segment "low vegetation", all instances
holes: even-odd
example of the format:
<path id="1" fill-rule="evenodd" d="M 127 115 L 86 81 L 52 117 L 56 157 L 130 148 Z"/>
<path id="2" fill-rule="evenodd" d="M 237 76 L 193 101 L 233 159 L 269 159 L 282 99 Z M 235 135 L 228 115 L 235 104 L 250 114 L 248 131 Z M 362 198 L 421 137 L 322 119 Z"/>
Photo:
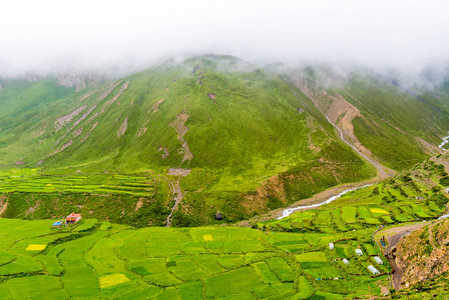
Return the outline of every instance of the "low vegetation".
<path id="1" fill-rule="evenodd" d="M 257 229 L 232 227 L 166 228 L 150 227 L 137 229 L 128 225 L 90 219 L 90 214 L 84 214 L 85 219 L 73 226 L 52 228 L 53 220 L 27 220 L 0 219 L 1 240 L 0 257 L 0 292 L 8 299 L 50 296 L 59 298 L 96 297 L 130 299 L 142 297 L 160 299 L 215 299 L 223 297 L 241 299 L 350 299 L 384 295 L 390 291 L 390 276 L 392 268 L 383 254 L 383 246 L 373 239 L 373 234 L 379 226 L 388 226 L 421 220 L 431 220 L 443 212 L 446 201 L 439 182 L 445 175 L 440 166 L 446 162 L 446 156 L 426 161 L 410 170 L 366 188 L 351 192 L 321 208 L 296 213 L 284 219 L 256 224 Z M 114 181 L 125 187 L 130 182 L 144 184 L 136 177 L 107 175 L 104 179 L 109 186 Z M 84 187 L 87 182 L 74 180 L 61 179 L 61 183 L 73 181 Z M 414 294 L 407 290 L 401 294 L 393 293 L 394 298 Z M 371 264 L 380 272 L 374 275 L 368 268 Z M 431 183 L 421 180 L 423 176 L 433 179 Z M 48 183 L 44 182 L 38 187 L 46 190 Z M 381 258 L 383 265 L 374 260 L 375 256 Z M 45 285 L 45 289 L 38 289 L 36 284 Z M 355 253 L 360 248 L 362 255 Z"/>

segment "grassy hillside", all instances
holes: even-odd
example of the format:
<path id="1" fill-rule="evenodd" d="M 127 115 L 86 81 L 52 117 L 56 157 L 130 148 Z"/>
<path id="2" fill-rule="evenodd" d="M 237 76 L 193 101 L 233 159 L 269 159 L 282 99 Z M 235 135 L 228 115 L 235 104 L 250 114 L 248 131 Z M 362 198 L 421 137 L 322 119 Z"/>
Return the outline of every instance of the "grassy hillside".
<path id="1" fill-rule="evenodd" d="M 9 121 L 2 122 L 1 139 L 10 147 L 1 149 L 5 166 L 11 166 L 20 160 L 32 166 L 41 161 L 40 165 L 49 168 L 76 166 L 135 172 L 150 169 L 164 170 L 168 167 L 181 167 L 223 169 L 231 167 L 233 173 L 244 173 L 248 169 L 261 175 L 269 168 L 276 174 L 276 165 L 282 162 L 287 166 L 315 159 L 318 155 L 309 149 L 311 142 L 326 155 L 326 145 L 335 138 L 330 127 L 314 120 L 301 102 L 291 92 L 291 88 L 278 77 L 231 57 L 187 60 L 181 63 L 168 62 L 159 67 L 150 69 L 106 85 L 92 91 L 81 91 L 68 97 L 61 97 L 53 103 L 42 103 L 33 98 L 22 102 L 21 97 L 15 98 L 15 107 L 6 102 L 2 103 L 9 115 L 22 118 L 20 123 L 5 126 Z M 7 93 L 10 87 L 6 84 L 1 93 Z"/>
<path id="2" fill-rule="evenodd" d="M 354 74 L 342 88 L 334 90 L 345 97 L 344 98 L 361 111 L 363 118 L 359 117 L 355 119 L 353 123 L 355 132 L 361 143 L 371 150 L 376 158 L 388 167 L 399 170 L 409 167 L 423 160 L 429 155 L 428 147 L 415 138 L 419 138 L 435 146 L 439 145 L 449 129 L 449 108 L 448 104 L 449 94 L 443 93 L 436 95 L 424 89 L 418 89 L 412 93 L 390 83 L 384 79 L 374 76 L 362 76 Z"/>
<path id="3" fill-rule="evenodd" d="M 287 79 L 307 94 L 321 110 L 325 114 L 341 129 L 346 139 L 352 142 L 361 152 L 378 161 L 388 167 L 399 171 L 407 168 L 438 152 L 436 146 L 442 142 L 442 138 L 447 135 L 449 127 L 449 113 L 447 85 L 435 83 L 427 85 L 414 85 L 410 82 L 403 82 L 404 87 L 396 80 L 380 75 L 368 70 L 356 69 L 343 71 L 321 66 L 316 66 L 298 70 L 292 71 Z"/>
<path id="4" fill-rule="evenodd" d="M 66 90 L 67 94 L 44 105 L 36 104 L 37 100 L 28 99 L 34 106 L 15 106 L 5 103 L 21 123 L 15 123 L 6 117 L 0 118 L 0 156 L 5 169 L 16 165 L 33 168 L 39 167 L 44 175 L 75 175 L 78 170 L 86 174 L 111 173 L 128 175 L 150 173 L 157 178 L 155 185 L 179 182 L 184 198 L 175 214 L 175 225 L 196 225 L 213 222 L 217 210 L 223 211 L 227 221 L 236 221 L 270 209 L 281 207 L 334 185 L 367 179 L 374 176 L 374 169 L 338 138 L 333 128 L 314 106 L 312 102 L 299 91 L 268 70 L 261 70 L 234 57 L 222 56 L 206 56 L 179 62 L 169 61 L 162 65 L 106 84 L 77 92 Z M 263 184 L 270 190 L 273 176 L 286 188 L 278 193 L 267 193 L 269 197 L 251 198 Z M 170 168 L 182 168 L 192 171 L 185 177 L 173 177 L 166 174 Z M 6 83 L 0 95 L 13 88 Z"/>

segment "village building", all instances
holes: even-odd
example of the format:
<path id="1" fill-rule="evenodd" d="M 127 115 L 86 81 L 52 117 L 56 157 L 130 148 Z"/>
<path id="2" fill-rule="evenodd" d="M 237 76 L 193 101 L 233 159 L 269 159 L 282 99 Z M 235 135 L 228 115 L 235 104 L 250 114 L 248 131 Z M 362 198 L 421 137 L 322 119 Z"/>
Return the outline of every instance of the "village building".
<path id="1" fill-rule="evenodd" d="M 69 215 L 68 215 L 66 219 L 66 222 L 69 223 L 73 224 L 76 223 L 81 220 L 81 214 L 77 214 L 73 213 Z"/>
<path id="2" fill-rule="evenodd" d="M 342 260 L 345 265 L 349 265 L 349 261 L 345 258 Z"/>
<path id="3" fill-rule="evenodd" d="M 360 249 L 356 249 L 355 252 L 358 256 L 362 256 L 363 254 L 362 250 Z"/>
<path id="4" fill-rule="evenodd" d="M 334 243 L 329 243 L 329 248 L 330 250 L 334 250 Z"/>

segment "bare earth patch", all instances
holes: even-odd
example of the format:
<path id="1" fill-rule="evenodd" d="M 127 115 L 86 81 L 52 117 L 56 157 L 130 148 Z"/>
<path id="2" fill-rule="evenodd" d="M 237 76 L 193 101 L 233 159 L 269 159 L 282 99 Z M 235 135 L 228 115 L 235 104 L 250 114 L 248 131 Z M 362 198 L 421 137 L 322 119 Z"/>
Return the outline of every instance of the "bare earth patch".
<path id="1" fill-rule="evenodd" d="M 168 151 L 169 147 L 165 148 L 167 147 L 160 147 L 158 150 L 158 152 L 163 151 L 162 158 L 163 159 L 164 159 L 169 156 L 169 152 Z"/>
<path id="2" fill-rule="evenodd" d="M 56 132 L 57 132 L 65 126 L 72 121 L 72 119 L 82 112 L 87 106 L 85 105 L 78 108 L 71 113 L 65 116 L 62 116 L 58 117 L 55 123 L 55 128 Z"/>
<path id="3" fill-rule="evenodd" d="M 147 130 L 147 129 L 148 128 L 144 127 L 140 129 L 138 133 L 138 137 L 142 136 Z"/>
<path id="4" fill-rule="evenodd" d="M 200 65 L 198 63 L 193 70 L 192 73 L 196 73 L 197 70 L 200 69 Z"/>
<path id="5" fill-rule="evenodd" d="M 73 138 L 75 138 L 82 134 L 83 127 L 82 129 L 82 127 L 78 129 L 79 130 L 74 131 L 72 135 L 73 135 Z"/>
<path id="6" fill-rule="evenodd" d="M 118 138 L 122 136 L 126 133 L 128 126 L 128 117 L 127 117 L 120 127 L 118 131 L 117 132 L 117 136 Z"/>
<path id="7" fill-rule="evenodd" d="M 149 109 L 148 113 L 152 112 L 151 113 L 153 114 L 161 109 L 159 109 L 159 105 L 165 101 L 164 99 L 163 99 L 158 100 L 154 105 L 153 103 L 153 106 Z"/>
<path id="8" fill-rule="evenodd" d="M 7 201 L 5 196 L 3 195 L 1 196 L 0 197 L 0 217 L 6 210 L 8 205 L 8 201 Z"/>
<path id="9" fill-rule="evenodd" d="M 284 186 L 283 181 L 279 179 L 278 175 L 273 175 L 269 180 L 265 182 L 258 188 L 254 194 L 247 195 L 241 203 L 242 207 L 244 207 L 246 212 L 250 214 L 254 212 L 259 212 L 265 210 L 267 206 L 268 202 L 268 196 L 273 195 L 284 203 L 284 206 L 288 202 L 285 195 L 284 190 Z"/>
<path id="10" fill-rule="evenodd" d="M 184 177 L 188 175 L 191 171 L 190 169 L 176 168 L 170 168 L 168 172 L 169 175 L 178 176 Z"/>
<path id="11" fill-rule="evenodd" d="M 90 93 L 88 93 L 82 96 L 82 98 L 80 98 L 79 102 L 81 102 L 95 93 L 99 91 L 97 90 L 94 91 Z"/>
<path id="12" fill-rule="evenodd" d="M 97 126 L 99 123 L 100 122 L 96 122 L 89 131 L 83 138 L 81 141 L 81 143 L 85 142 L 89 136 L 90 136 L 93 131 Z"/>
<path id="13" fill-rule="evenodd" d="M 46 132 L 47 126 L 43 126 L 36 135 L 36 137 L 38 137 L 42 135 Z"/>
<path id="14" fill-rule="evenodd" d="M 80 117 L 67 131 L 56 143 L 55 145 L 58 145 L 73 129 L 81 122 L 89 116 L 92 111 L 96 108 L 96 105 L 93 105 L 89 110 Z"/>
<path id="15" fill-rule="evenodd" d="M 128 87 L 129 86 L 129 82 L 126 82 L 117 93 L 115 96 L 106 103 L 105 107 L 113 104 L 123 93 Z"/>
<path id="16" fill-rule="evenodd" d="M 113 83 L 109 85 L 104 89 L 102 94 L 99 96 L 98 100 L 102 100 L 109 96 L 116 87 L 124 81 L 122 80 L 114 84 Z"/>
<path id="17" fill-rule="evenodd" d="M 135 212 L 136 211 L 137 211 L 143 206 L 143 202 L 144 198 L 142 197 L 140 198 L 139 199 L 139 200 L 136 204 Z"/>
<path id="18" fill-rule="evenodd" d="M 172 222 L 172 218 L 175 211 L 178 210 L 179 206 L 181 203 L 186 193 L 185 191 L 183 194 L 180 184 L 180 178 L 186 176 L 190 173 L 191 170 L 187 169 L 175 168 L 170 168 L 168 174 L 173 176 L 177 176 L 177 177 L 176 181 L 172 181 L 164 177 L 161 177 L 168 182 L 173 198 L 175 202 L 171 210 L 171 213 L 167 216 L 166 223 L 166 227 L 170 227 Z"/>
<path id="19" fill-rule="evenodd" d="M 182 113 L 177 116 L 176 115 L 176 120 L 169 125 L 174 128 L 176 130 L 177 134 L 177 138 L 180 142 L 181 144 L 181 148 L 179 151 L 182 156 L 183 154 L 182 162 L 181 160 L 180 166 L 186 161 L 190 162 L 194 156 L 192 152 L 190 150 L 184 138 L 184 136 L 187 132 L 189 129 L 185 124 L 185 123 L 189 117 L 189 116 L 184 110 Z"/>

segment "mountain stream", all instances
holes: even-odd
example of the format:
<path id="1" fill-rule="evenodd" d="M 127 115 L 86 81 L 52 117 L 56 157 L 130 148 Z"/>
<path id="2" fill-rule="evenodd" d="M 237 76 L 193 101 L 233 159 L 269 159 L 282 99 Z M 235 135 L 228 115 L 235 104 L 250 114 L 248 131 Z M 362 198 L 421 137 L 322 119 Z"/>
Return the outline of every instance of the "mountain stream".
<path id="1" fill-rule="evenodd" d="M 331 197 L 325 201 L 320 203 L 310 205 L 306 206 L 300 206 L 292 208 L 288 208 L 283 211 L 282 216 L 278 218 L 278 220 L 282 219 L 290 215 L 298 210 L 302 210 L 314 208 L 318 207 L 322 205 L 330 203 L 335 200 L 339 198 L 343 195 L 349 192 L 353 191 L 370 186 L 374 185 L 372 184 L 368 184 L 362 186 L 345 190 L 342 192 L 338 194 Z"/>

